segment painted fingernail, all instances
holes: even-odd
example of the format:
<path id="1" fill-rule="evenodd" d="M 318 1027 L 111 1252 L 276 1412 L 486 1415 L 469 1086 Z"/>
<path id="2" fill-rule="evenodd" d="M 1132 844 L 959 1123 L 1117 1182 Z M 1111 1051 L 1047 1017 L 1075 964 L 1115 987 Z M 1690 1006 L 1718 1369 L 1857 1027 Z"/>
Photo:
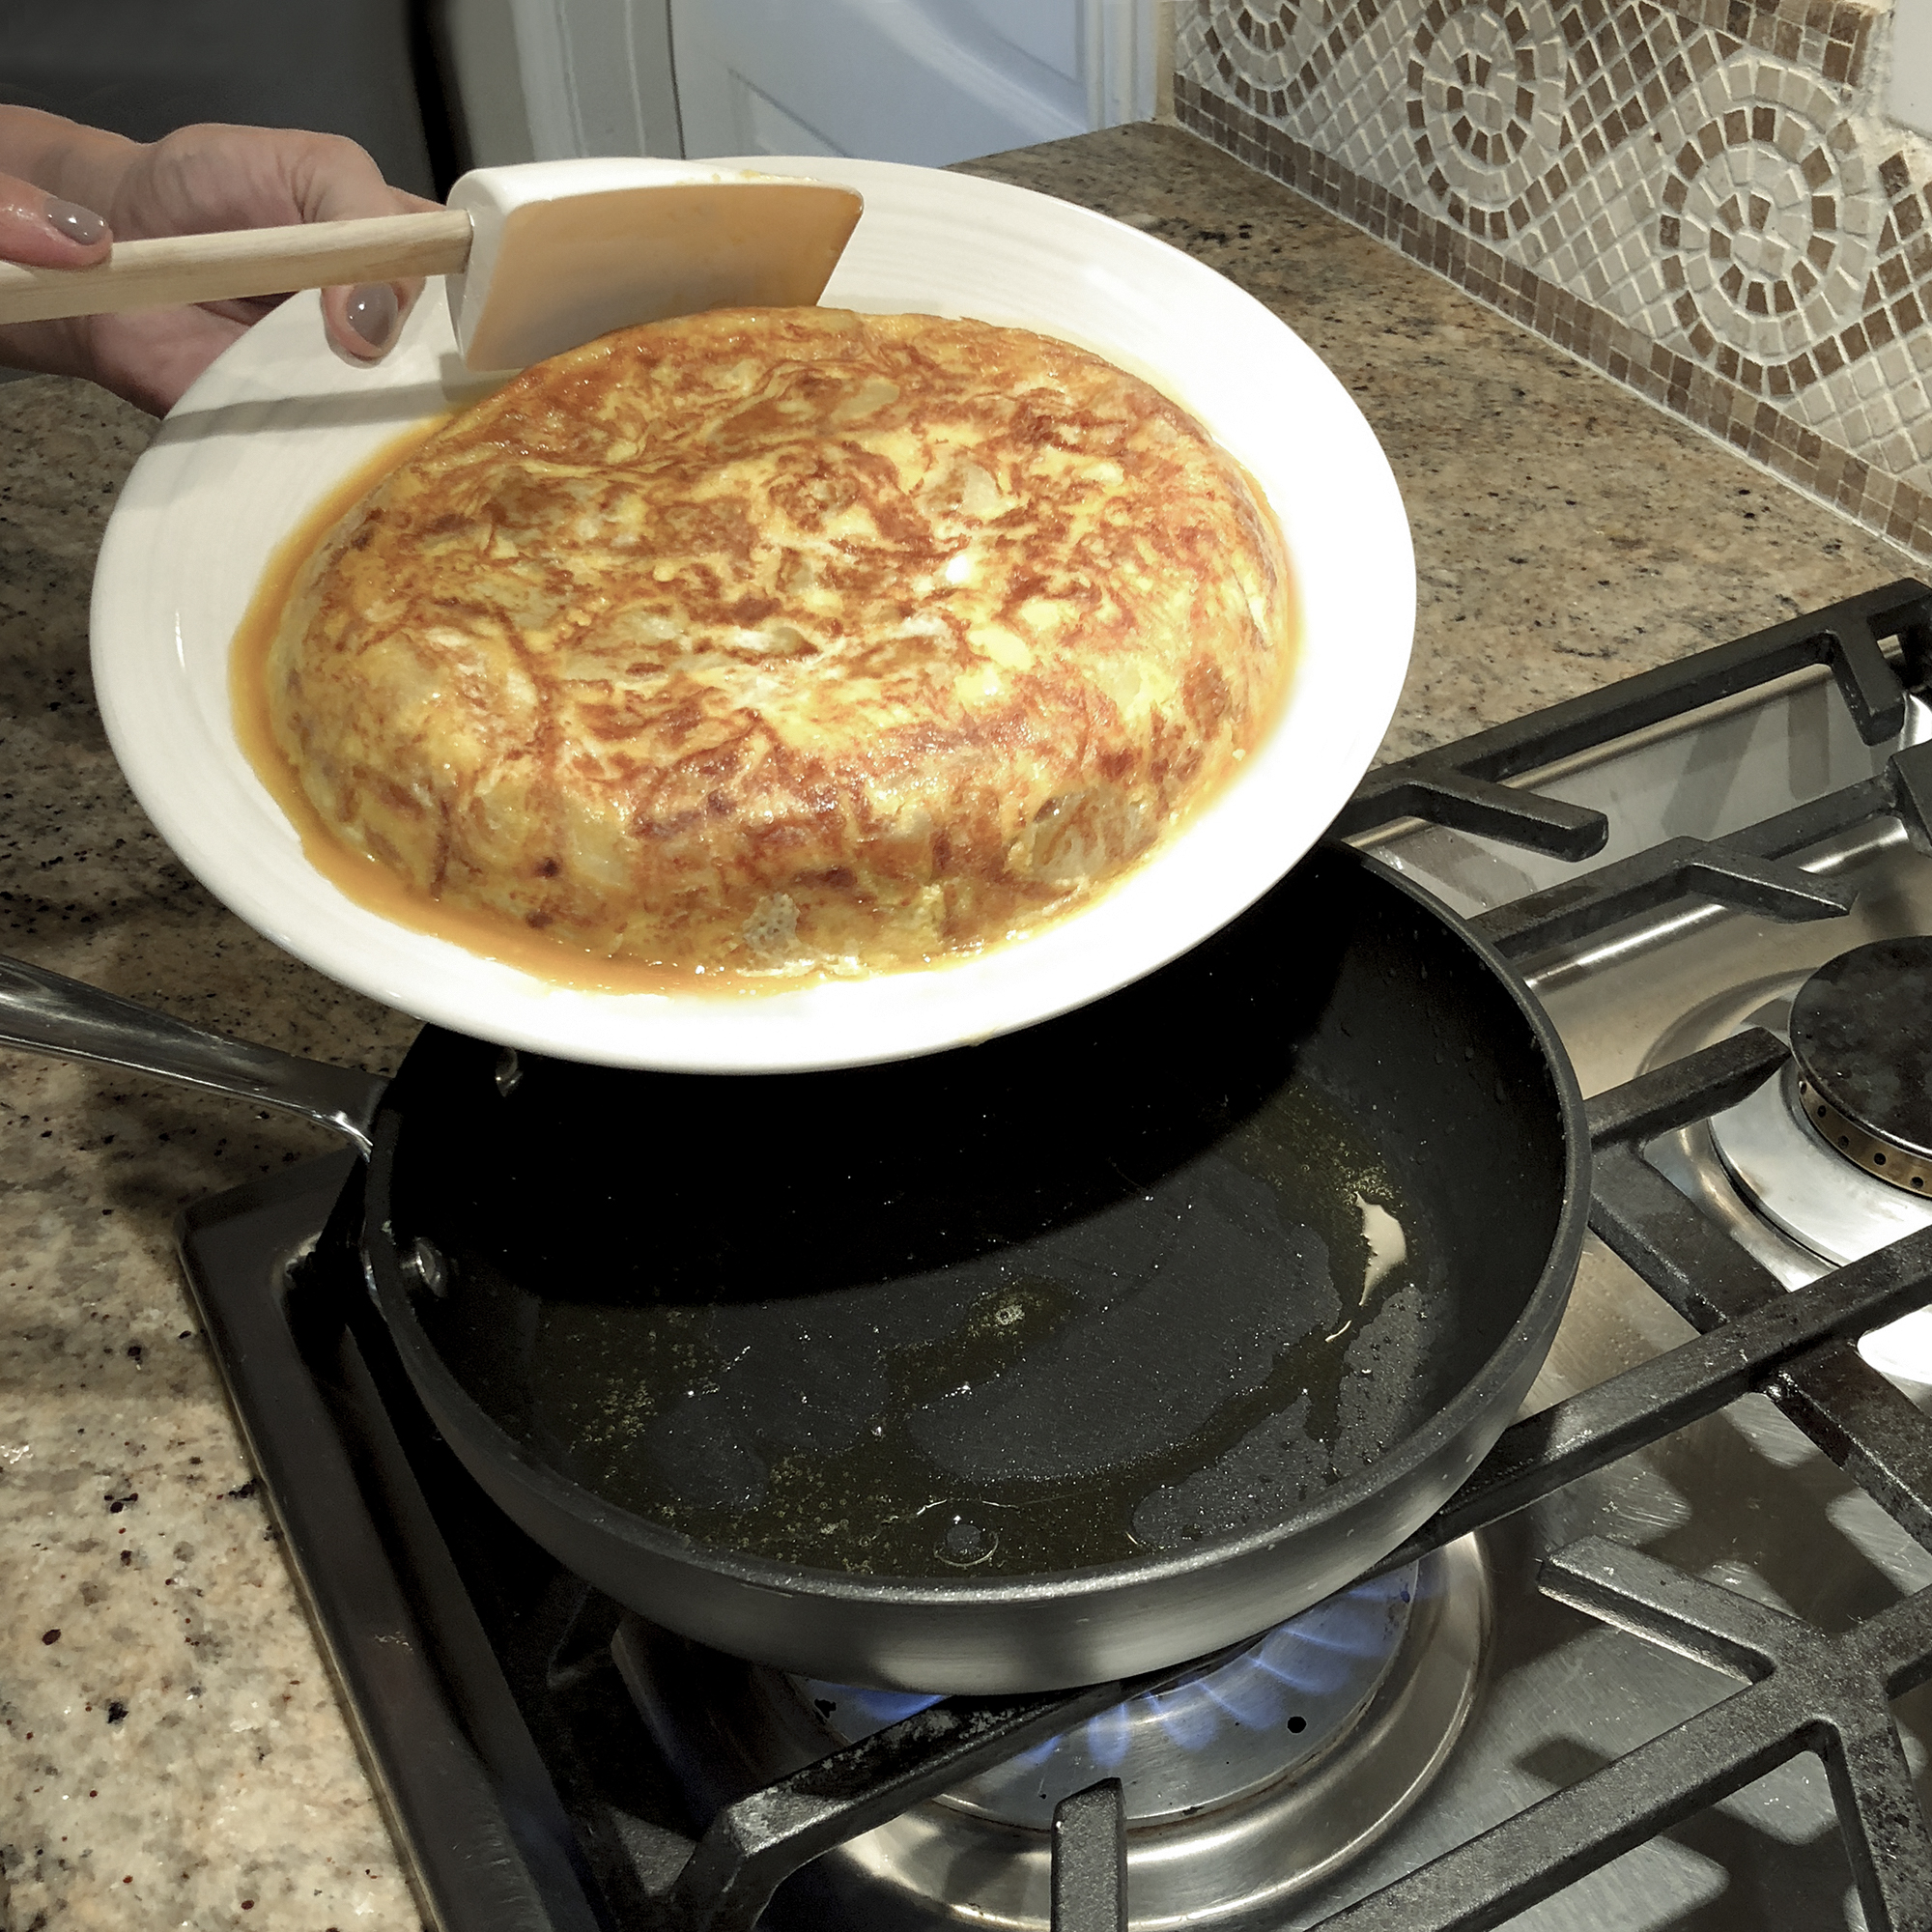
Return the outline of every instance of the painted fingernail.
<path id="1" fill-rule="evenodd" d="M 83 246 L 91 246 L 99 242 L 107 233 L 107 222 L 102 215 L 80 205 L 59 198 L 48 196 L 43 205 L 46 219 L 70 240 Z"/>
<path id="2" fill-rule="evenodd" d="M 386 347 L 396 328 L 399 308 L 395 291 L 390 284 L 362 285 L 352 290 L 346 307 L 348 323 L 356 334 L 372 348 Z"/>

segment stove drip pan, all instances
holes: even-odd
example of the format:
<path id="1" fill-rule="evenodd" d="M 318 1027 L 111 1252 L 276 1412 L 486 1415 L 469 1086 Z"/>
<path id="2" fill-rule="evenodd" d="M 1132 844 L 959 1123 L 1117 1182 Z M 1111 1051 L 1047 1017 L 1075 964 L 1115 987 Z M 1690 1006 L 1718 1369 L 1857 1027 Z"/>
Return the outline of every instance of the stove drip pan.
<path id="1" fill-rule="evenodd" d="M 1932 1202 L 1915 1198 L 1863 1172 L 1824 1137 L 1812 1120 L 1807 1081 L 1789 1064 L 1739 1105 L 1712 1118 L 1711 1134 L 1731 1179 L 1761 1215 L 1829 1264 L 1841 1265 L 1932 1224 Z M 1932 1379 L 1932 1356 L 1928 1356 L 1928 1374 L 1919 1379 Z"/>
<path id="2" fill-rule="evenodd" d="M 1056 1804 L 1106 1776 L 1122 1778 L 1128 1819 L 1128 1901 L 1136 1932 L 1158 1927 L 1235 1927 L 1269 1914 L 1373 1844 L 1419 1796 L 1450 1754 L 1471 1704 L 1488 1620 L 1488 1586 L 1473 1543 L 1465 1539 L 1406 1570 L 1354 1586 L 1276 1629 L 1214 1670 L 1116 1707 L 827 1855 L 781 1892 L 773 1922 L 906 1929 L 956 1924 L 1048 1932 L 1050 1877 L 1049 1826 Z M 630 1619 L 613 1651 L 655 1739 L 687 1782 L 695 1808 L 705 1812 L 938 1700 L 820 1684 L 725 1658 Z"/>

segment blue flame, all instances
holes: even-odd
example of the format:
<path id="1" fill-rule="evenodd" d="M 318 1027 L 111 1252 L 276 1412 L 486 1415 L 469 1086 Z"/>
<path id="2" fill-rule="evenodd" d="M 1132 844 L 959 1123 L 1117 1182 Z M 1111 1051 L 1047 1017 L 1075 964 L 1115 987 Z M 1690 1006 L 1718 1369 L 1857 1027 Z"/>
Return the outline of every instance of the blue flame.
<path id="1" fill-rule="evenodd" d="M 1164 1732 L 1183 1748 L 1192 1751 L 1206 1747 L 1222 1727 L 1212 1693 L 1203 1682 L 1184 1685 L 1168 1693 L 1149 1693 L 1146 1701 L 1158 1719 Z"/>
<path id="2" fill-rule="evenodd" d="M 908 1718 L 929 1708 L 943 1700 L 941 1696 L 916 1693 L 900 1693 L 878 1690 L 860 1689 L 841 1690 L 841 1696 L 850 1700 L 867 1719 L 881 1728 Z"/>
<path id="3" fill-rule="evenodd" d="M 1304 1700 L 1327 1699 L 1358 1683 L 1366 1687 L 1375 1679 L 1371 1667 L 1388 1657 L 1399 1640 L 1402 1622 L 1394 1607 L 1411 1601 L 1410 1576 L 1400 1574 L 1364 1582 L 1283 1624 L 1228 1663 L 1159 1693 L 1146 1693 L 1024 1753 L 1021 1762 L 1039 1765 L 1076 1736 L 1096 1764 L 1112 1770 L 1124 1754 L 1132 1714 L 1151 1714 L 1170 1739 L 1188 1751 L 1206 1750 L 1229 1724 L 1263 1733 L 1285 1725 L 1300 1730 L 1298 1705 Z"/>
<path id="4" fill-rule="evenodd" d="M 1258 1659 L 1242 1660 L 1244 1667 L 1232 1667 L 1202 1680 L 1200 1690 L 1235 1722 L 1252 1729 L 1272 1729 L 1288 1716 L 1287 1681 Z"/>
<path id="5" fill-rule="evenodd" d="M 1085 1727 L 1087 1749 L 1094 1761 L 1104 1769 L 1113 1771 L 1124 1759 L 1131 1738 L 1128 1704 L 1122 1703 L 1089 1719 Z"/>
<path id="6" fill-rule="evenodd" d="M 1378 1665 L 1394 1652 L 1406 1621 L 1399 1607 L 1412 1602 L 1413 1570 L 1361 1583 L 1281 1625 L 1223 1665 L 1162 1690 L 1128 1700 L 1015 1755 L 1014 1764 L 1040 1767 L 1064 1750 L 1074 1750 L 1104 1771 L 1118 1770 L 1128 1755 L 1137 1721 L 1151 1718 L 1173 1743 L 1190 1753 L 1206 1750 L 1231 1727 L 1262 1735 L 1284 1727 L 1298 1734 L 1314 1719 L 1306 1745 L 1315 1746 L 1378 1680 Z M 841 1726 L 850 1735 L 863 1735 L 912 1716 L 942 1700 L 937 1696 L 809 1685 L 808 1692 L 822 1692 L 865 1719 L 864 1728 Z"/>

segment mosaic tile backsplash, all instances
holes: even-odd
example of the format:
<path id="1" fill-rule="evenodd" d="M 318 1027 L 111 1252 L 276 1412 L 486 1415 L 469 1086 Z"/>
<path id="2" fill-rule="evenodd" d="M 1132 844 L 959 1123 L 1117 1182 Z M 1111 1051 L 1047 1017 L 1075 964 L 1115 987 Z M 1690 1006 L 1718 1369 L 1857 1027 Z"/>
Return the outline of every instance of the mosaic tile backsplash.
<path id="1" fill-rule="evenodd" d="M 1932 149 L 1875 114 L 1873 78 L 1888 51 L 1885 14 L 1833 0 L 1182 0 L 1177 20 L 1174 110 L 1181 124 L 1333 208 L 1511 315 L 1924 557 L 1932 558 Z"/>

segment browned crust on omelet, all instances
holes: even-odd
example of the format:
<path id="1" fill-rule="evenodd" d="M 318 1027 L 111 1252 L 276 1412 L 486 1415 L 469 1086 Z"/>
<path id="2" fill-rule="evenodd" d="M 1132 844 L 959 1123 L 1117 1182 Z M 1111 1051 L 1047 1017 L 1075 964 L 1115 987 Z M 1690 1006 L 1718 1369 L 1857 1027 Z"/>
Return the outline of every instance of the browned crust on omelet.
<path id="1" fill-rule="evenodd" d="M 496 911 L 600 953 L 680 966 L 783 974 L 903 965 L 980 946 L 1088 897 L 1134 863 L 1254 745 L 1276 710 L 1290 659 L 1291 589 L 1279 535 L 1234 462 L 1173 402 L 1095 355 L 1037 335 L 971 322 L 810 310 L 720 312 L 623 331 L 532 369 L 438 433 L 338 524 L 301 575 L 270 654 L 268 699 L 275 739 L 329 828 L 434 897 Z"/>

